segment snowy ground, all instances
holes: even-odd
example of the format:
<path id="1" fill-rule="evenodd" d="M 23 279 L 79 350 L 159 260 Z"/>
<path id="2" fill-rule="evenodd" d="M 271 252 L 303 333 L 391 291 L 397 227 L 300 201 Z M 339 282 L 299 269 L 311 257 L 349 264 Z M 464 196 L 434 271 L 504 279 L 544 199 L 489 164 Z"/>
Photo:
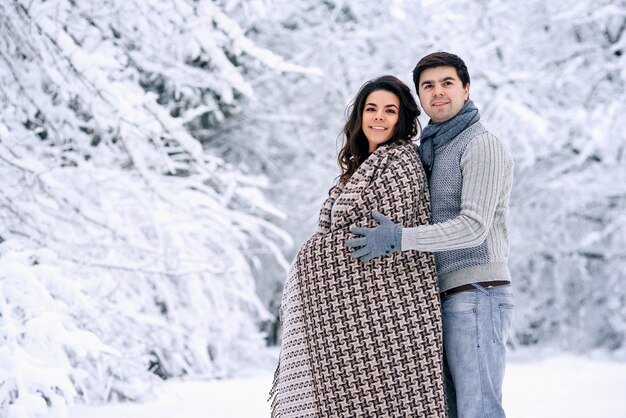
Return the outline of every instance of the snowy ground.
<path id="1" fill-rule="evenodd" d="M 509 360 L 503 395 L 508 418 L 553 418 L 557 417 L 578 418 L 626 418 L 626 363 L 603 359 L 595 359 L 560 354 L 537 360 L 521 355 L 514 356 Z M 70 418 L 148 418 L 264 418 L 269 416 L 269 407 L 266 400 L 273 373 L 265 370 L 254 373 L 252 377 L 205 382 L 166 382 L 155 394 L 155 399 L 139 404 L 122 404 L 99 407 L 76 406 L 70 412 Z"/>

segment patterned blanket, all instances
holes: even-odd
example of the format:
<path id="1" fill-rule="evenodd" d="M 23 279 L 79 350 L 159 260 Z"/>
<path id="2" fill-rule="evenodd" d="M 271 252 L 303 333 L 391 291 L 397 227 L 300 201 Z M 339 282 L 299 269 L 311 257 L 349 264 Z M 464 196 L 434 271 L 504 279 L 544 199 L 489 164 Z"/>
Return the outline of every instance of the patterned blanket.
<path id="1" fill-rule="evenodd" d="M 412 144 L 406 143 L 380 146 L 360 167 L 347 184 L 334 187 L 321 210 L 318 231 L 306 242 L 297 254 L 286 282 L 281 306 L 282 338 L 281 352 L 272 390 L 272 417 L 444 417 L 446 413 L 443 381 L 441 319 L 433 254 L 407 251 L 365 262 L 352 259 L 345 245 L 351 226 L 375 226 L 370 214 L 375 209 L 406 227 L 429 223 L 430 209 L 426 177 Z"/>

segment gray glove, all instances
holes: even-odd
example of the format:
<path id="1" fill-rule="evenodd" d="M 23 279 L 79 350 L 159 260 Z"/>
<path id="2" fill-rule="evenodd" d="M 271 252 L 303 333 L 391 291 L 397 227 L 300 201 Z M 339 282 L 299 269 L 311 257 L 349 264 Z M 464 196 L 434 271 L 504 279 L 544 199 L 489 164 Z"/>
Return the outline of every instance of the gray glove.
<path id="1" fill-rule="evenodd" d="M 351 253 L 351 257 L 363 261 L 367 261 L 379 256 L 393 253 L 401 250 L 402 236 L 402 227 L 393 223 L 390 219 L 378 212 L 374 211 L 371 216 L 381 225 L 373 228 L 365 228 L 355 227 L 351 229 L 352 233 L 361 237 L 354 239 L 348 240 L 345 245 L 350 248 L 357 248 Z"/>

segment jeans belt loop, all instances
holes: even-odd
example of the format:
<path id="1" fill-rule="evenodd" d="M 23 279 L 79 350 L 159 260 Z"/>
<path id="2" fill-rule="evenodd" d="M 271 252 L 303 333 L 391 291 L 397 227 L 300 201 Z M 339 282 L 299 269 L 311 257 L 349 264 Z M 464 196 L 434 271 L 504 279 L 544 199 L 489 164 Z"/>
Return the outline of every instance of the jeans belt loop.
<path id="1" fill-rule="evenodd" d="M 490 294 L 489 290 L 488 290 L 479 283 L 472 283 L 472 286 L 486 295 L 488 295 Z"/>

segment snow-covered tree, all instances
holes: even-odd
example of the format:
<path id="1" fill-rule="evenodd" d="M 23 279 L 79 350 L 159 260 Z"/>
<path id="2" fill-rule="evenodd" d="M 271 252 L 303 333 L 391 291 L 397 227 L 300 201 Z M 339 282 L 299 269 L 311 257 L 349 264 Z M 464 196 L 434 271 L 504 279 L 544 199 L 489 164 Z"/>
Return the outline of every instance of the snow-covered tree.
<path id="1" fill-rule="evenodd" d="M 518 94 L 509 94 L 510 110 L 517 113 L 526 135 L 518 140 L 519 157 L 518 184 L 515 201 L 518 254 L 514 260 L 520 283 L 520 290 L 527 300 L 518 324 L 520 338 L 554 343 L 575 349 L 584 350 L 598 346 L 613 349 L 626 347 L 626 293 L 621 291 L 626 265 L 626 124 L 620 116 L 626 105 L 626 60 L 623 55 L 626 45 L 626 3 L 603 1 L 594 3 L 568 2 L 533 6 L 540 18 L 533 20 L 534 26 L 527 28 L 537 61 L 528 60 Z"/>
<path id="2" fill-rule="evenodd" d="M 254 87 L 246 73 L 263 68 L 271 72 L 302 71 L 266 49 L 259 48 L 228 15 L 225 2 L 181 0 L 78 2 L 72 0 L 30 1 L 11 0 L 0 3 L 0 171 L 0 199 L 0 415 L 12 417 L 64 416 L 67 404 L 78 396 L 91 401 L 133 398 L 147 390 L 153 376 L 226 375 L 257 358 L 265 339 L 257 324 L 270 316 L 256 295 L 252 271 L 257 252 L 269 253 L 285 265 L 280 248 L 291 241 L 288 235 L 266 219 L 281 215 L 262 195 L 269 179 L 257 175 L 251 176 L 203 147 L 202 141 L 190 134 L 189 125 L 204 118 L 208 127 L 220 124 L 244 101 L 254 99 Z M 255 1 L 228 1 L 228 5 L 257 5 Z"/>

